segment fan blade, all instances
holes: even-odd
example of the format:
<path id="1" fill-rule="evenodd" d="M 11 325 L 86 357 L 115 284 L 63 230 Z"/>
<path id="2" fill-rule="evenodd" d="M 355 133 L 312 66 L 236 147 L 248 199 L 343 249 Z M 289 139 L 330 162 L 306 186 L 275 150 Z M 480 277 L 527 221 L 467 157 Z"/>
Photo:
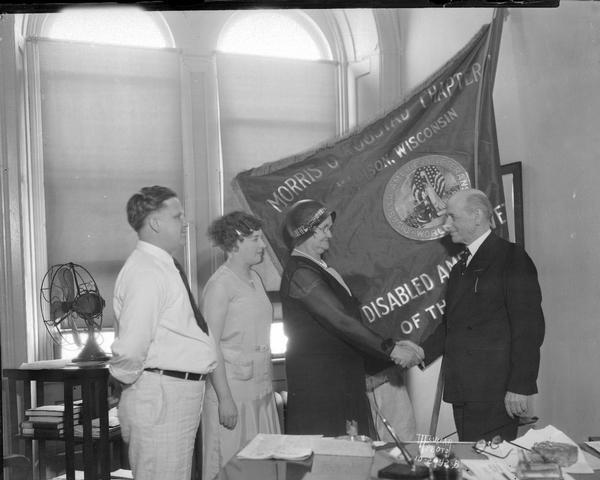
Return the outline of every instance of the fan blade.
<path id="1" fill-rule="evenodd" d="M 85 292 L 77 297 L 73 303 L 73 308 L 75 312 L 84 318 L 92 318 L 101 314 L 106 303 L 99 293 L 93 292 Z"/>
<path id="2" fill-rule="evenodd" d="M 62 319 L 71 309 L 73 305 L 73 302 L 63 301 L 53 301 L 50 307 L 51 319 L 54 323 L 58 319 Z"/>
<path id="3" fill-rule="evenodd" d="M 66 301 L 72 302 L 74 298 L 74 275 L 71 269 L 67 268 L 62 268 L 59 272 L 59 279 L 61 287 L 63 287 Z"/>

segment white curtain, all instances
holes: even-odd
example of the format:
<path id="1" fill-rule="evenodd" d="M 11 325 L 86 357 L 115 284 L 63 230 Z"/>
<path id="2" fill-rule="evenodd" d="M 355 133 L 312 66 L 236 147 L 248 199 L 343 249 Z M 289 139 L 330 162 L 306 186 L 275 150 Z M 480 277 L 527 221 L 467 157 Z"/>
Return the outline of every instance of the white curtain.
<path id="1" fill-rule="evenodd" d="M 337 63 L 325 61 L 312 61 L 219 53 L 217 57 L 220 120 L 223 164 L 225 212 L 237 205 L 232 197 L 230 183 L 234 176 L 241 171 L 303 151 L 335 137 L 338 132 L 338 77 L 339 67 Z"/>
<path id="2" fill-rule="evenodd" d="M 43 139 L 43 157 L 47 251 L 48 265 L 70 262 L 79 263 L 88 269 L 96 281 L 107 304 L 104 313 L 104 327 L 113 324 L 112 296 L 117 273 L 136 242 L 136 235 L 127 223 L 125 208 L 127 198 L 144 186 L 158 184 L 168 186 L 183 195 L 182 130 L 179 53 L 173 50 L 112 46 L 34 39 L 29 46 L 39 60 L 39 72 L 41 128 Z"/>
<path id="3" fill-rule="evenodd" d="M 231 181 L 239 172 L 307 150 L 335 137 L 339 132 L 338 122 L 339 114 L 339 66 L 336 62 L 289 59 L 217 53 L 217 69 L 223 172 L 224 211 L 228 212 L 242 207 L 232 191 Z M 255 267 L 261 276 L 267 290 L 279 290 L 280 276 L 271 260 L 265 256 L 265 261 Z"/>

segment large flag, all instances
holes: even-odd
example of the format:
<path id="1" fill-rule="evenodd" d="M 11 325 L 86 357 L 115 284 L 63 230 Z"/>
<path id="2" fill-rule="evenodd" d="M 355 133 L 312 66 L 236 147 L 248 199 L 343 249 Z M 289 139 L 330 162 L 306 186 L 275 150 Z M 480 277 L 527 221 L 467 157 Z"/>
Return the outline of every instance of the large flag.
<path id="1" fill-rule="evenodd" d="M 269 244 L 276 268 L 284 265 L 289 254 L 282 236 L 283 222 L 287 208 L 300 199 L 310 198 L 322 201 L 337 213 L 330 249 L 325 260 L 339 271 L 361 303 L 363 320 L 386 337 L 409 338 L 420 343 L 440 321 L 445 307 L 444 292 L 450 269 L 456 261 L 457 246 L 451 243 L 443 230 L 445 202 L 452 193 L 460 189 L 477 188 L 487 193 L 494 207 L 496 230 L 501 236 L 507 236 L 492 97 L 499 34 L 495 19 L 492 24 L 484 26 L 465 47 L 410 95 L 404 103 L 376 121 L 317 149 L 238 173 L 232 185 L 249 211 L 264 220 L 263 231 Z"/>

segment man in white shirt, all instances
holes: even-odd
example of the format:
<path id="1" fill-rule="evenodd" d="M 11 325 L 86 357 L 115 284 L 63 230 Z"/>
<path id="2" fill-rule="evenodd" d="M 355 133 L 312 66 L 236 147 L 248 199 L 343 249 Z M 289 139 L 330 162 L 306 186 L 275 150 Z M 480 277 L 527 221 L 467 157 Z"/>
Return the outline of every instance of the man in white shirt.
<path id="1" fill-rule="evenodd" d="M 119 416 L 123 437 L 128 446 L 129 460 L 135 480 L 189 480 L 195 439 L 200 420 L 206 375 L 216 368 L 216 354 L 214 342 L 192 296 L 185 276 L 173 256 L 185 243 L 186 226 L 183 209 L 175 193 L 167 187 L 154 186 L 143 188 L 128 200 L 127 215 L 129 223 L 138 235 L 139 241 L 122 268 L 116 281 L 113 304 L 116 316 L 116 338 L 111 348 L 113 356 L 109 363 L 110 373 L 123 386 L 119 407 Z"/>

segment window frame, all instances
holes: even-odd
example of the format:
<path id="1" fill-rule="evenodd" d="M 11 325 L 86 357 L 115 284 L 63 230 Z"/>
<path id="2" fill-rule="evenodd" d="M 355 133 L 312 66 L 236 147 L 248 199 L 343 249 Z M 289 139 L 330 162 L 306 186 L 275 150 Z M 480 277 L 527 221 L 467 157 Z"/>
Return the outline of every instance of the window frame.
<path id="1" fill-rule="evenodd" d="M 22 68 L 22 135 L 23 153 L 20 159 L 20 173 L 23 180 L 21 192 L 23 246 L 24 279 L 27 343 L 27 362 L 60 357 L 62 347 L 54 341 L 47 330 L 40 313 L 42 307 L 39 296 L 43 278 L 49 267 L 47 253 L 46 216 L 45 212 L 46 204 L 44 172 L 42 110 L 39 51 L 37 41 L 43 38 L 47 31 L 50 14 L 23 14 L 17 40 L 19 46 L 17 62 Z M 182 120 L 182 162 L 184 189 L 182 196 L 187 207 L 185 212 L 195 212 L 192 182 L 196 175 L 187 175 L 186 172 L 193 172 L 194 163 L 187 145 L 191 128 L 188 124 L 184 101 L 185 93 L 183 75 L 181 75 L 181 93 L 180 97 Z M 185 267 L 188 272 L 195 271 L 196 261 L 196 237 L 191 235 L 195 230 L 190 228 L 184 254 Z M 151 12 L 143 12 L 150 15 L 168 44 L 174 45 L 174 38 L 168 25 L 161 13 Z M 188 275 L 191 279 L 191 287 L 197 289 L 196 275 Z M 100 333 L 114 330 L 113 326 L 103 327 Z M 87 41 L 82 43 L 93 44 Z M 144 47 L 161 49 L 156 47 Z"/>
<path id="2" fill-rule="evenodd" d="M 327 42 L 329 51 L 331 56 L 329 60 L 314 60 L 318 61 L 328 61 L 337 63 L 337 103 L 336 136 L 342 136 L 359 123 L 358 101 L 359 81 L 373 71 L 370 59 L 356 59 L 351 55 L 355 52 L 347 53 L 353 47 L 352 34 L 348 19 L 343 13 L 323 12 L 310 11 L 309 13 L 302 12 L 301 18 L 311 22 L 311 29 L 318 28 L 321 34 L 316 43 Z M 275 290 L 267 290 L 267 294 L 272 304 L 279 303 L 279 292 Z M 233 15 L 225 23 L 217 35 L 219 39 L 227 29 L 232 27 Z M 274 362 L 284 361 L 285 353 L 279 354 L 272 353 L 271 357 Z M 223 193 L 225 189 L 221 179 L 221 206 L 224 202 Z M 296 11 L 292 10 L 285 12 L 295 18 L 299 18 Z M 274 318 L 272 323 L 283 322 L 283 318 Z M 247 14 L 247 12 L 236 12 L 236 16 Z M 223 214 L 223 208 L 213 219 Z M 242 55 L 243 53 L 226 52 Z M 349 61 L 350 56 L 353 60 Z M 223 160 L 221 156 L 221 165 Z"/>

